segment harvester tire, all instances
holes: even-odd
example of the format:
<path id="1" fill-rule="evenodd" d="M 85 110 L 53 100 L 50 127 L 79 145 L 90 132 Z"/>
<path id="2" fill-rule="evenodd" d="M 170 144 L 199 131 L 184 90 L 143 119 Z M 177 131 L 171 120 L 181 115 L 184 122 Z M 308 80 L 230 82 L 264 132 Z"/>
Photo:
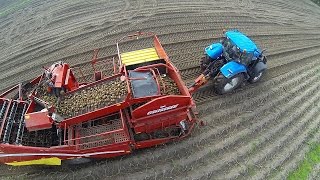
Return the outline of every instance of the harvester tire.
<path id="1" fill-rule="evenodd" d="M 214 84 L 214 88 L 216 93 L 219 94 L 224 94 L 232 92 L 234 90 L 240 86 L 244 80 L 244 75 L 241 73 L 234 76 L 228 79 L 224 75 L 220 73 L 215 79 Z"/>
<path id="2" fill-rule="evenodd" d="M 92 159 L 88 158 L 73 158 L 75 159 L 71 159 L 63 160 L 63 163 L 69 165 L 79 165 L 88 163 L 92 161 Z"/>

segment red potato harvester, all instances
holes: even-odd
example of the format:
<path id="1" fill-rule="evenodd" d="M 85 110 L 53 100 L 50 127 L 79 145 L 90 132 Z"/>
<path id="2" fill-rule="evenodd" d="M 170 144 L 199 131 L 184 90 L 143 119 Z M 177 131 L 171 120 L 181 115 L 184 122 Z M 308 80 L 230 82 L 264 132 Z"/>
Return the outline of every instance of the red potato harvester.
<path id="1" fill-rule="evenodd" d="M 117 42 L 118 60 L 103 58 L 98 58 L 98 50 L 94 50 L 94 55 L 91 61 L 70 67 L 67 63 L 57 62 L 48 68 L 44 68 L 44 73 L 29 82 L 15 86 L 0 95 L 0 162 L 13 166 L 38 164 L 53 165 L 60 165 L 62 160 L 94 158 L 109 158 L 129 154 L 134 150 L 154 146 L 183 138 L 189 135 L 196 123 L 195 108 L 190 92 L 181 78 L 178 70 L 170 61 L 157 36 L 152 33 L 138 32 L 132 35 L 126 36 Z M 153 46 L 142 49 L 126 52 L 121 52 L 119 47 L 122 41 L 128 42 L 141 38 L 152 42 Z M 92 67 L 91 74 L 84 70 L 85 66 Z"/>

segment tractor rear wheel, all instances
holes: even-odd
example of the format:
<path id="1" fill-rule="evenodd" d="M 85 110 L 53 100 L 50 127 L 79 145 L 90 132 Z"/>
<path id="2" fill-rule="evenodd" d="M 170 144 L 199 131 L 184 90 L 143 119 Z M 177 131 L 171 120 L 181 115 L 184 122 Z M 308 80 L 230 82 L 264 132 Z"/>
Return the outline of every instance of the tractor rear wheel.
<path id="1" fill-rule="evenodd" d="M 241 85 L 244 80 L 244 75 L 241 73 L 234 76 L 229 79 L 224 76 L 224 75 L 220 73 L 215 79 L 214 84 L 214 88 L 216 93 L 219 94 L 223 94 L 231 92 Z"/>
<path id="2" fill-rule="evenodd" d="M 203 72 L 206 68 L 207 68 L 210 63 L 209 59 L 206 55 L 202 57 L 200 61 L 200 67 Z"/>

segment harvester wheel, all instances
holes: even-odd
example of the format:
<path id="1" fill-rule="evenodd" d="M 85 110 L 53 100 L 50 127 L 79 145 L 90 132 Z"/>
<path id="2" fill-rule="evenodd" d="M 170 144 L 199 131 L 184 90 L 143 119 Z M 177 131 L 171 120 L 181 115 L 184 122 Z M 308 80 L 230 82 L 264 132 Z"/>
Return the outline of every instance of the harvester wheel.
<path id="1" fill-rule="evenodd" d="M 264 71 L 260 71 L 260 72 L 255 74 L 251 77 L 250 77 L 248 81 L 251 83 L 255 83 L 259 81 L 260 80 L 264 73 Z"/>
<path id="2" fill-rule="evenodd" d="M 244 75 L 241 73 L 234 76 L 229 79 L 224 76 L 224 75 L 220 73 L 215 79 L 214 84 L 215 92 L 218 94 L 223 94 L 231 92 L 235 89 L 241 85 L 244 79 Z"/>
<path id="3" fill-rule="evenodd" d="M 88 163 L 92 161 L 90 158 L 76 158 L 72 159 L 68 159 L 63 161 L 64 164 L 71 165 L 77 165 L 84 164 Z"/>

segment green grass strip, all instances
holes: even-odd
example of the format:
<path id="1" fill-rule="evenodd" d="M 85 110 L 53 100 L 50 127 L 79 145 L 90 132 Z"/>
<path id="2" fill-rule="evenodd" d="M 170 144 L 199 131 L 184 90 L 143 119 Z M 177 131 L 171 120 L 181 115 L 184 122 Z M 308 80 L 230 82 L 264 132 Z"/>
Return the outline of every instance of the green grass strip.
<path id="1" fill-rule="evenodd" d="M 289 180 L 301 180 L 308 179 L 308 177 L 312 171 L 315 166 L 320 163 L 320 144 L 312 144 L 311 150 L 307 153 L 304 159 L 298 167 L 298 168 L 289 174 L 288 179 Z"/>
<path id="2" fill-rule="evenodd" d="M 9 6 L 2 9 L 0 9 L 0 17 L 5 16 L 22 8 L 26 7 L 26 5 L 27 5 L 33 0 L 18 0 L 18 1 L 10 5 Z"/>

